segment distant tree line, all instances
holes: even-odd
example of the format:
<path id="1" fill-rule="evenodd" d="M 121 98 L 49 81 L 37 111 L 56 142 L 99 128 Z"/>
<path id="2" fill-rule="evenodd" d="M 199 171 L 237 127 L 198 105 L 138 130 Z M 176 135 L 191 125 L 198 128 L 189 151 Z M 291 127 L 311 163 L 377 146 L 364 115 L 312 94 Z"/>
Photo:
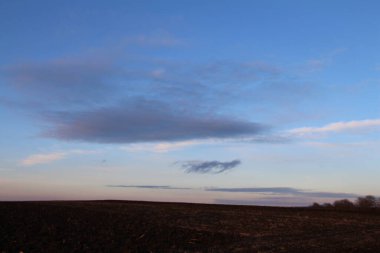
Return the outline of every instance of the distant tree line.
<path id="1" fill-rule="evenodd" d="M 327 208 L 348 209 L 352 209 L 356 208 L 365 209 L 380 209 L 380 198 L 377 198 L 371 195 L 368 195 L 364 197 L 359 197 L 353 202 L 347 199 L 337 200 L 332 203 L 327 203 L 321 204 L 317 203 L 313 203 L 312 208 Z"/>

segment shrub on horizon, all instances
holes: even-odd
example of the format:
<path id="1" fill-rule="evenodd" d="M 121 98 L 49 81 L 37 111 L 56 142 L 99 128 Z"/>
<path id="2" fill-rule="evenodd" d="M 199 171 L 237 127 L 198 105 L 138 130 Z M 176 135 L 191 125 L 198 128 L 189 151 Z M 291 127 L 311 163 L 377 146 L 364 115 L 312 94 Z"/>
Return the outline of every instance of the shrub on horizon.
<path id="1" fill-rule="evenodd" d="M 340 200 L 336 200 L 333 204 L 333 205 L 335 208 L 348 209 L 353 208 L 355 207 L 354 203 L 347 199 L 344 199 Z"/>
<path id="2" fill-rule="evenodd" d="M 360 208 L 374 208 L 379 207 L 378 205 L 378 201 L 375 197 L 371 195 L 368 195 L 364 197 L 358 197 L 358 198 L 355 203 L 356 206 Z"/>

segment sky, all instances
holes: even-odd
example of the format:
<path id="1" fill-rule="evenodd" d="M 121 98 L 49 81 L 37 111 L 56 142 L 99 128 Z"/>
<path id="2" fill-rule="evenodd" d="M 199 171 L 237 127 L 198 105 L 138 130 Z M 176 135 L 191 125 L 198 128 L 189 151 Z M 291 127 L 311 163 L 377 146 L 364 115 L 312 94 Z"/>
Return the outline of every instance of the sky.
<path id="1" fill-rule="evenodd" d="M 257 205 L 300 206 L 368 195 L 380 196 L 380 48 L 380 2 L 375 0 L 267 1 L 115 1 L 24 1 L 0 1 L 0 200 L 48 200 L 111 199 Z"/>

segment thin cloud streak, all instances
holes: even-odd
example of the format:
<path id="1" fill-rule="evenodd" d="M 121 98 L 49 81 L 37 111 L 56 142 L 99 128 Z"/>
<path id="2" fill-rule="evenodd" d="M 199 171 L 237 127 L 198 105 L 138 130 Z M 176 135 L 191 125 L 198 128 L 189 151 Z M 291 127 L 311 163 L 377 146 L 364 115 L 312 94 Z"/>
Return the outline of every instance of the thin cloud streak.
<path id="1" fill-rule="evenodd" d="M 215 199 L 215 203 L 222 204 L 247 205 L 285 206 L 306 206 L 316 201 L 328 201 L 332 199 L 342 199 L 344 198 L 351 199 L 359 197 L 360 195 L 349 193 L 323 192 L 306 190 L 288 187 L 259 187 L 237 188 L 202 188 L 180 187 L 165 185 L 106 185 L 106 187 L 125 188 L 133 188 L 157 190 L 202 190 L 206 192 L 220 192 L 236 194 L 243 193 L 253 193 L 253 197 L 249 199 L 245 198 L 242 198 L 242 195 L 236 195 L 239 197 L 232 199 Z"/>
<path id="2" fill-rule="evenodd" d="M 321 127 L 308 127 L 296 128 L 289 131 L 290 134 L 298 136 L 305 136 L 310 135 L 337 132 L 335 133 L 350 131 L 371 130 L 375 128 L 380 128 L 380 119 L 369 119 L 365 120 L 353 121 L 341 122 L 337 122 L 331 123 Z"/>
<path id="3" fill-rule="evenodd" d="M 21 162 L 22 165 L 27 166 L 31 166 L 39 164 L 44 164 L 59 160 L 61 160 L 65 158 L 67 154 L 63 152 L 59 152 L 55 153 L 41 154 L 36 154 L 29 156 L 23 160 Z"/>
<path id="4" fill-rule="evenodd" d="M 135 188 L 150 189 L 167 190 L 189 190 L 194 188 L 180 187 L 175 187 L 167 185 L 106 185 L 106 187 L 121 188 Z"/>
<path id="5" fill-rule="evenodd" d="M 24 166 L 31 166 L 41 164 L 45 164 L 64 159 L 71 155 L 80 155 L 95 154 L 99 153 L 99 151 L 93 150 L 87 150 L 76 149 L 72 150 L 59 152 L 44 153 L 36 154 L 31 155 L 22 160 L 21 163 Z"/>
<path id="6" fill-rule="evenodd" d="M 188 173 L 199 173 L 204 174 L 208 173 L 213 174 L 218 174 L 234 168 L 241 164 L 241 160 L 234 160 L 229 162 L 211 161 L 194 161 L 178 162 L 176 163 L 181 163 L 181 167 Z"/>
<path id="7" fill-rule="evenodd" d="M 190 147 L 208 143 L 205 141 L 199 141 L 193 140 L 195 141 L 188 141 L 170 142 L 148 143 L 130 144 L 122 147 L 119 149 L 129 152 L 147 152 L 162 153 L 166 153 L 166 152 L 179 150 Z"/>
<path id="8" fill-rule="evenodd" d="M 350 193 L 343 193 L 327 192 L 309 191 L 295 188 L 287 187 L 250 187 L 246 188 L 205 188 L 206 191 L 224 192 L 245 193 L 264 193 L 275 194 L 288 195 L 299 196 L 310 197 L 331 198 L 354 198 L 358 196 L 358 195 Z"/>
<path id="9" fill-rule="evenodd" d="M 263 206 L 267 206 L 290 207 L 303 207 L 310 206 L 313 202 L 310 198 L 300 197 L 267 197 L 265 198 L 243 199 L 224 199 L 220 198 L 214 199 L 214 203 L 216 204 L 233 205 L 244 205 Z"/>

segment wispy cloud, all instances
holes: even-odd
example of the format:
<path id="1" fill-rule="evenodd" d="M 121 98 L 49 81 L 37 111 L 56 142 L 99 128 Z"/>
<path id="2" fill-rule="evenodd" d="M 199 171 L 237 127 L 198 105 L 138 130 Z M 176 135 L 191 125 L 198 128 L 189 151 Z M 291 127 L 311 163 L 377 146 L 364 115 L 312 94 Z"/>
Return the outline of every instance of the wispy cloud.
<path id="1" fill-rule="evenodd" d="M 132 188 L 154 190 L 202 190 L 208 192 L 222 192 L 236 194 L 235 198 L 222 198 L 214 199 L 215 203 L 222 204 L 245 205 L 283 206 L 307 206 L 315 202 L 321 202 L 330 201 L 333 199 L 341 199 L 346 198 L 351 199 L 356 198 L 360 195 L 349 193 L 325 192 L 297 189 L 289 187 L 258 187 L 236 188 L 206 188 L 181 187 L 166 185 L 106 185 L 106 187 L 125 188 Z M 242 195 L 238 193 L 254 193 L 252 194 Z M 231 196 L 230 194 L 225 196 Z"/>
<path id="2" fill-rule="evenodd" d="M 181 149 L 187 147 L 196 145 L 200 143 L 201 142 L 193 141 L 181 141 L 183 142 L 178 142 L 168 143 L 170 142 L 160 143 L 155 145 L 154 150 L 157 152 L 166 152 Z"/>
<path id="3" fill-rule="evenodd" d="M 265 206 L 269 206 L 290 207 L 294 207 L 298 206 L 301 207 L 310 206 L 313 202 L 314 201 L 309 198 L 303 197 L 267 197 L 263 198 L 243 199 L 227 199 L 219 198 L 214 200 L 214 203 L 218 204 L 237 205 L 246 205 Z"/>
<path id="4" fill-rule="evenodd" d="M 307 73 L 316 72 L 324 69 L 333 63 L 334 59 L 339 55 L 346 51 L 346 48 L 338 48 L 328 53 L 316 58 L 310 59 L 303 65 L 302 70 L 306 72 Z"/>
<path id="5" fill-rule="evenodd" d="M 77 155 L 90 154 L 94 154 L 99 153 L 99 151 L 93 150 L 84 150 L 76 149 L 74 150 L 64 151 L 60 152 L 42 153 L 38 154 L 34 154 L 27 157 L 21 161 L 21 164 L 25 166 L 31 166 L 41 164 L 45 164 L 64 159 L 71 155 L 75 154 Z"/>
<path id="6" fill-rule="evenodd" d="M 149 143 L 145 143 L 131 144 L 121 147 L 121 149 L 130 152 L 147 152 L 164 153 L 166 152 L 179 150 L 190 147 L 207 143 L 208 142 L 202 141 L 193 140 L 191 141 L 187 141 L 169 142 Z"/>
<path id="7" fill-rule="evenodd" d="M 51 162 L 64 159 L 65 158 L 67 154 L 63 152 L 58 152 L 56 153 L 39 154 L 35 154 L 28 157 L 21 161 L 21 164 L 25 166 L 30 166 L 40 164 L 50 163 Z"/>
<path id="8" fill-rule="evenodd" d="M 262 135 L 258 134 L 254 136 L 242 139 L 241 140 L 241 141 L 248 142 L 256 143 L 273 144 L 284 144 L 292 142 L 294 140 L 287 134 L 278 133 L 276 134 L 268 133 Z"/>
<path id="9" fill-rule="evenodd" d="M 326 67 L 329 63 L 329 60 L 323 59 L 310 59 L 312 60 L 308 60 L 305 67 L 308 71 L 313 72 L 321 70 Z"/>
<path id="10" fill-rule="evenodd" d="M 87 102 L 92 102 L 105 96 L 110 94 L 112 86 L 107 80 L 112 77 L 114 78 L 118 75 L 119 69 L 104 59 L 79 59 L 57 59 L 46 62 L 23 63 L 9 66 L 3 68 L 2 73 L 10 85 L 19 93 L 24 96 L 22 100 L 31 101 L 35 101 L 36 97 L 44 99 L 45 103 L 53 105 L 59 105 L 60 103 L 71 104 L 75 104 Z"/>
<path id="11" fill-rule="evenodd" d="M 356 149 L 360 148 L 360 149 L 368 147 L 374 148 L 376 147 L 380 147 L 380 142 L 378 141 L 367 141 L 347 142 L 330 142 L 312 141 L 308 141 L 303 143 L 305 144 L 303 145 L 307 146 L 319 148 L 351 148 Z"/>
<path id="12" fill-rule="evenodd" d="M 168 47 L 176 46 L 184 44 L 183 40 L 168 33 L 159 33 L 155 34 L 141 34 L 141 35 L 125 37 L 122 41 L 128 45 L 147 46 Z"/>
<path id="13" fill-rule="evenodd" d="M 106 187 L 126 188 L 134 188 L 151 189 L 168 190 L 189 190 L 193 188 L 181 187 L 175 187 L 167 185 L 106 185 Z"/>
<path id="14" fill-rule="evenodd" d="M 368 120 L 351 121 L 341 122 L 337 122 L 331 123 L 321 127 L 308 127 L 296 128 L 289 131 L 290 135 L 301 136 L 307 136 L 315 134 L 333 133 L 334 132 L 338 133 L 339 132 L 356 131 L 371 130 L 379 128 L 380 130 L 380 119 L 366 119 Z"/>
<path id="15" fill-rule="evenodd" d="M 294 188 L 288 187 L 249 187 L 247 188 L 206 188 L 205 191 L 229 192 L 242 193 L 265 193 L 274 194 L 287 195 L 300 196 L 309 197 L 330 198 L 354 198 L 359 195 L 348 193 L 325 192 L 311 191 Z"/>
<path id="16" fill-rule="evenodd" d="M 204 173 L 218 174 L 234 168 L 241 164 L 241 160 L 234 160 L 229 162 L 211 161 L 194 161 L 176 162 L 182 165 L 180 166 L 188 173 L 199 173 L 206 174 Z"/>

